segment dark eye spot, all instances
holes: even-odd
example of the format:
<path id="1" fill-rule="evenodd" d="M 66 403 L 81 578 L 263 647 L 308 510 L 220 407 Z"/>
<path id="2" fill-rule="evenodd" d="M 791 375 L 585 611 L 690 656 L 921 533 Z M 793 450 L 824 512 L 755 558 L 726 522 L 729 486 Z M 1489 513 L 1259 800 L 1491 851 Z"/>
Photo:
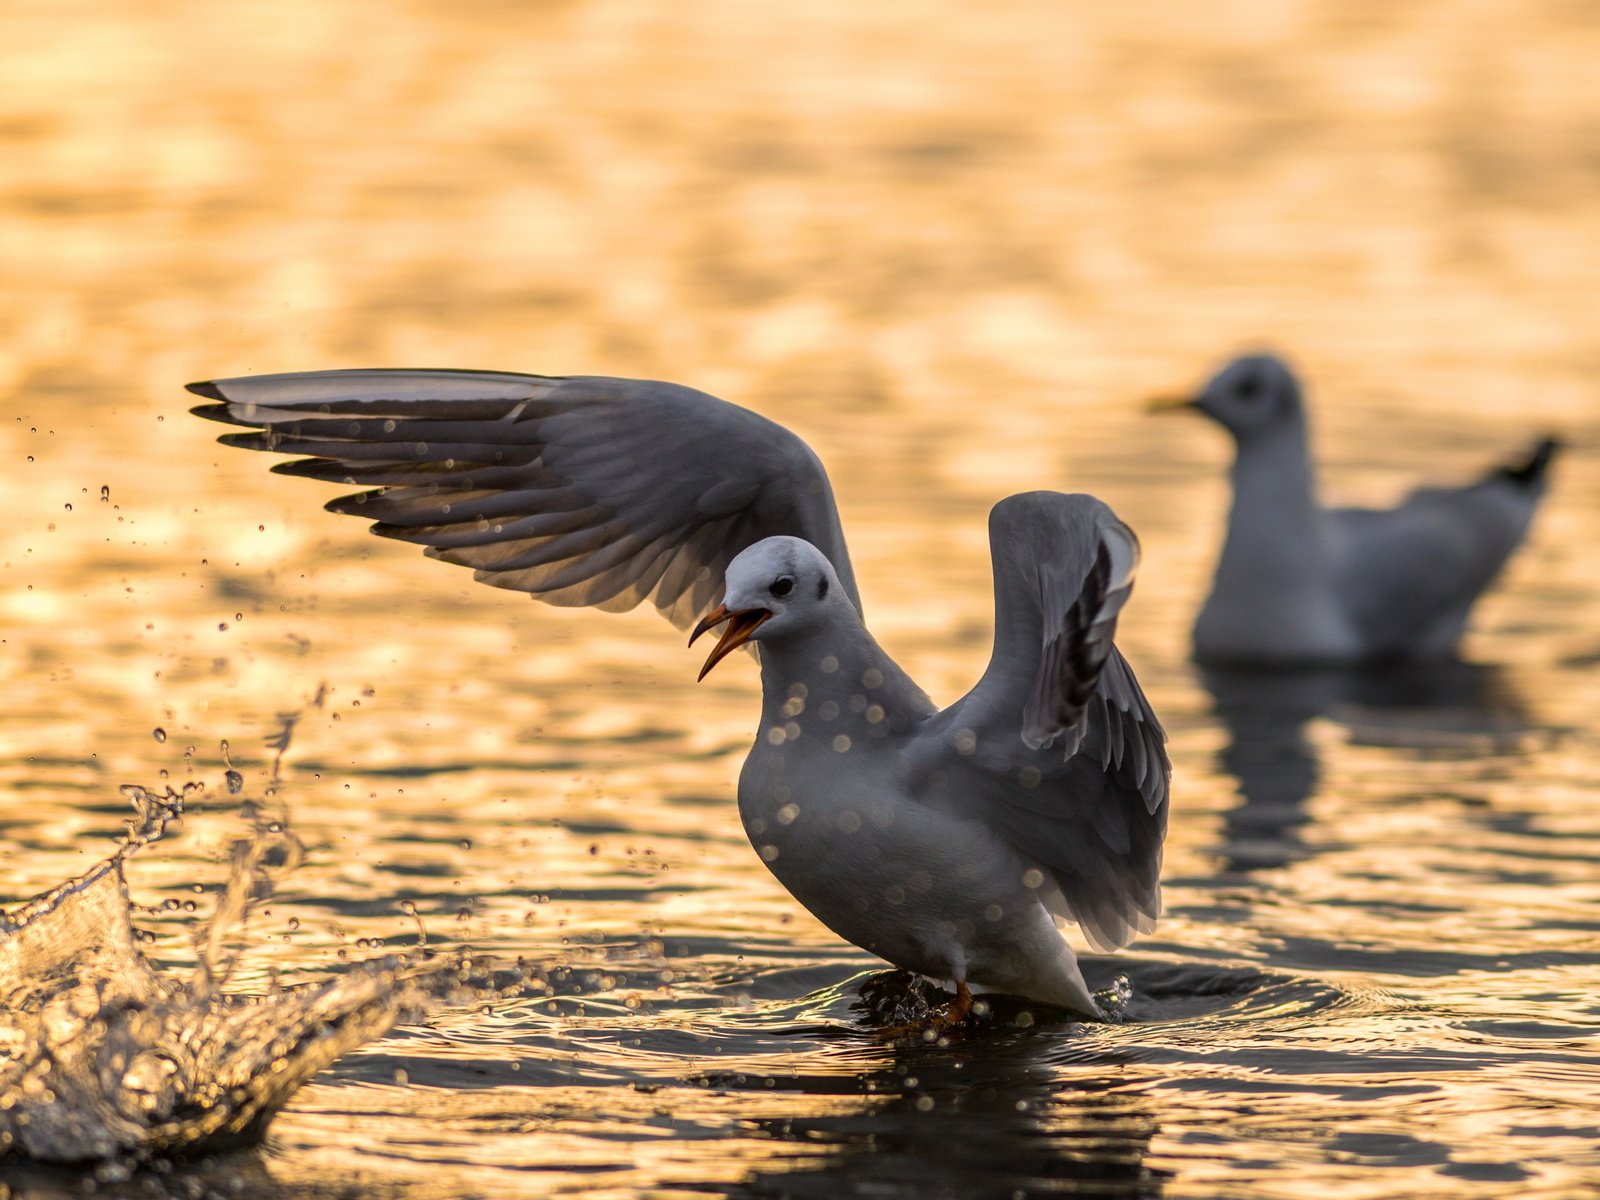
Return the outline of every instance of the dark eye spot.
<path id="1" fill-rule="evenodd" d="M 1236 387 L 1236 394 L 1241 400 L 1252 401 L 1258 398 L 1262 392 L 1262 382 L 1259 376 L 1251 374 L 1240 380 Z"/>
<path id="2" fill-rule="evenodd" d="M 776 597 L 787 596 L 793 589 L 795 580 L 791 577 L 782 575 L 770 587 L 770 593 Z"/>
<path id="3" fill-rule="evenodd" d="M 821 575 L 818 580 L 817 597 L 819 601 L 823 599 L 827 596 L 829 588 L 829 583 L 826 575 Z"/>

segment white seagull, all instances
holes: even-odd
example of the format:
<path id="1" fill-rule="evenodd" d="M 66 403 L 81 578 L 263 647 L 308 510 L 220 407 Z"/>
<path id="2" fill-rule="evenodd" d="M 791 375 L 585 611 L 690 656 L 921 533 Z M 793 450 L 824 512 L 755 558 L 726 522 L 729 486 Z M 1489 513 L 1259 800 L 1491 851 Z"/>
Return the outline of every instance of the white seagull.
<path id="1" fill-rule="evenodd" d="M 372 489 L 331 501 L 330 510 L 372 518 L 374 533 L 423 544 L 429 556 L 473 568 L 477 579 L 555 604 L 625 610 L 648 598 L 681 628 L 723 631 L 700 676 L 739 645 L 758 643 L 763 696 L 761 722 L 738 783 L 739 813 L 752 844 L 783 886 L 836 934 L 894 964 L 955 986 L 956 997 L 932 1028 L 965 1019 L 974 986 L 1101 1017 L 1058 922 L 1075 922 L 1093 948 L 1112 951 L 1155 926 L 1170 770 L 1161 727 L 1112 637 L 1138 561 L 1137 539 L 1104 504 L 1088 496 L 1037 492 L 1005 498 L 990 513 L 997 623 L 992 661 L 967 696 L 940 711 L 866 630 L 832 492 L 819 459 L 798 437 L 767 419 L 698 391 L 664 382 L 441 370 L 355 370 L 233 378 L 189 385 L 216 403 L 195 408 L 198 415 L 254 429 L 221 438 L 228 445 L 306 456 L 273 470 Z"/>
<path id="2" fill-rule="evenodd" d="M 1472 607 L 1523 539 L 1544 491 L 1548 466 L 1560 443 L 1547 437 L 1524 460 L 1494 469 L 1463 488 L 1419 488 L 1393 509 L 1323 508 L 1318 500 L 1305 405 L 1296 376 L 1279 358 L 1262 353 L 1229 361 L 1195 396 L 1152 402 L 1157 411 L 1193 410 L 1221 424 L 1236 440 L 1231 514 L 1210 594 L 1192 631 L 1196 659 L 1272 665 L 1349 664 L 1447 659 L 1453 655 Z"/>

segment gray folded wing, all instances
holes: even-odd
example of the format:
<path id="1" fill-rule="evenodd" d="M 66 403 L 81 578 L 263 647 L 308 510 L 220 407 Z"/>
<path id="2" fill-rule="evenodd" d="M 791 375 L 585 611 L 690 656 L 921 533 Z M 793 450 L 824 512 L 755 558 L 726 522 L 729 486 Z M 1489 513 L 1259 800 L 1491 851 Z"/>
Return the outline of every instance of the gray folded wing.
<path id="1" fill-rule="evenodd" d="M 1454 644 L 1475 600 L 1489 587 L 1526 534 L 1542 491 L 1541 480 L 1526 481 L 1500 470 L 1467 487 L 1419 489 L 1392 510 L 1330 509 L 1338 595 L 1355 625 L 1378 654 L 1412 655 L 1434 644 L 1443 650 Z"/>
<path id="2" fill-rule="evenodd" d="M 989 667 L 972 692 L 931 720 L 912 751 L 919 774 L 941 780 L 948 795 L 971 796 L 996 830 L 1048 871 L 1064 902 L 1065 911 L 1097 949 L 1115 949 L 1153 927 L 1160 910 L 1159 880 L 1170 774 L 1163 731 L 1126 661 L 1112 642 L 1118 613 L 1130 594 L 1138 554 L 1136 538 L 1104 505 L 1092 498 L 1038 492 L 1009 497 L 996 506 L 989 519 L 996 594 L 996 639 Z"/>
<path id="3" fill-rule="evenodd" d="M 471 568 L 482 582 L 526 592 L 547 603 L 623 611 L 648 598 L 678 626 L 689 628 L 718 600 L 727 563 L 750 543 L 778 534 L 802 537 L 827 554 L 858 610 L 860 603 L 829 482 L 818 458 L 799 437 L 763 417 L 695 390 L 664 382 L 445 370 L 356 370 L 242 377 L 191 384 L 188 389 L 217 402 L 193 409 L 199 415 L 255 430 L 221 437 L 224 444 L 307 457 L 274 467 L 275 471 L 371 489 L 329 502 L 330 510 L 369 518 L 380 535 L 422 544 L 430 556 Z"/>

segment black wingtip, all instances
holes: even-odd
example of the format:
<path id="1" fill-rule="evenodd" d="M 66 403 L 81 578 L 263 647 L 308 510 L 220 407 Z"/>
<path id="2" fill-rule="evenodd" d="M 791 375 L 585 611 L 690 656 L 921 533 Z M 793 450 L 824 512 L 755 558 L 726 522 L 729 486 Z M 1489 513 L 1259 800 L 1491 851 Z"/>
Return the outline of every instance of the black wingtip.
<path id="1" fill-rule="evenodd" d="M 1525 460 L 1504 465 L 1497 470 L 1497 475 L 1527 489 L 1531 489 L 1541 484 L 1555 455 L 1565 445 L 1560 438 L 1550 436 L 1541 440 Z"/>
<path id="2" fill-rule="evenodd" d="M 363 509 L 368 502 L 383 495 L 383 489 L 372 489 L 367 491 L 339 497 L 326 502 L 323 507 L 327 511 L 339 514 L 359 516 L 363 515 Z M 403 536 L 396 533 L 388 532 L 376 523 L 371 529 L 381 536 Z M 388 529 L 400 529 L 405 527 L 390 525 Z M 376 519 L 369 515 L 368 519 Z"/>
<path id="3" fill-rule="evenodd" d="M 190 413 L 201 418 L 225 423 L 234 424 L 239 424 L 231 415 L 230 406 L 225 403 L 213 404 L 197 405 L 190 408 Z"/>
<path id="4" fill-rule="evenodd" d="M 185 385 L 186 390 L 194 394 L 218 401 L 223 401 L 227 399 L 215 381 L 206 380 L 189 383 Z"/>

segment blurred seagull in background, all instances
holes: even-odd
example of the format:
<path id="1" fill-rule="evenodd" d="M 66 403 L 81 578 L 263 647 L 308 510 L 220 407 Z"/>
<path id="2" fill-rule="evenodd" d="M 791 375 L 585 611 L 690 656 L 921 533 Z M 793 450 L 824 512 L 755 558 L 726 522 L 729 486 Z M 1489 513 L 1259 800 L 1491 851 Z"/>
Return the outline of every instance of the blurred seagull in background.
<path id="1" fill-rule="evenodd" d="M 1236 440 L 1231 513 L 1212 588 L 1192 631 L 1195 656 L 1202 661 L 1271 664 L 1351 664 L 1397 660 L 1435 660 L 1452 657 L 1471 609 L 1523 539 L 1545 488 L 1548 466 L 1560 443 L 1543 439 L 1524 460 L 1497 468 L 1464 488 L 1419 488 L 1393 509 L 1324 508 L 1319 504 L 1302 389 L 1292 371 L 1280 358 L 1263 354 L 1239 357 L 1222 368 L 1196 396 L 1152 402 L 1154 410 L 1197 410 L 1221 424 Z"/>
<path id="2" fill-rule="evenodd" d="M 695 638 L 721 630 L 700 676 L 740 645 L 759 645 L 762 718 L 738 785 L 739 813 L 752 844 L 780 882 L 833 932 L 891 963 L 954 985 L 957 997 L 927 1025 L 892 1032 L 927 1035 L 966 1018 L 974 986 L 1101 1017 L 1058 922 L 1076 922 L 1093 948 L 1112 951 L 1155 925 L 1170 770 L 1161 727 L 1112 637 L 1138 562 L 1136 537 L 1093 497 L 1037 492 L 1002 499 L 989 517 L 997 612 L 993 657 L 969 694 L 941 711 L 867 632 L 831 488 L 817 456 L 794 434 L 756 414 L 685 387 L 660 382 L 456 371 L 366 370 L 247 377 L 192 384 L 189 390 L 215 401 L 194 412 L 253 430 L 223 436 L 225 444 L 303 456 L 274 470 L 371 489 L 330 502 L 329 509 L 374 520 L 374 533 L 425 545 L 427 555 L 474 569 L 477 579 L 555 604 L 625 611 L 646 599 Z"/>

